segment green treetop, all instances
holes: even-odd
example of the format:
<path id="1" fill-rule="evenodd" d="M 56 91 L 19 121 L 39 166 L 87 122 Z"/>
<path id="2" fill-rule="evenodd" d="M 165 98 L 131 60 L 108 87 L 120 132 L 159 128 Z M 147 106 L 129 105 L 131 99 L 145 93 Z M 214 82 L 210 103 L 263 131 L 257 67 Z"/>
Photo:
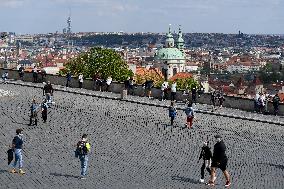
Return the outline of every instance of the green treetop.
<path id="1" fill-rule="evenodd" d="M 106 77 L 111 76 L 114 81 L 125 81 L 128 77 L 133 76 L 132 70 L 129 70 L 127 63 L 123 60 L 120 54 L 111 49 L 106 49 L 98 47 L 93 47 L 88 52 L 82 53 L 77 57 L 73 59 L 68 62 L 65 68 L 61 73 L 65 74 L 68 72 L 77 77 L 81 72 L 84 76 L 84 78 L 91 78 L 95 75 L 99 75 L 103 78 L 108 78 Z"/>

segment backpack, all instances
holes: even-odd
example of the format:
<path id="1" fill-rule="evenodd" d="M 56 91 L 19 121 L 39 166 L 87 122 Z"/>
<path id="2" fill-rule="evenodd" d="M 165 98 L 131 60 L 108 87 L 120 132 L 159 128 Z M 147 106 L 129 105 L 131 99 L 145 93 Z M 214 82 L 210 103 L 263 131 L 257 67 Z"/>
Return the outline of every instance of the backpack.
<path id="1" fill-rule="evenodd" d="M 75 157 L 78 157 L 83 155 L 87 155 L 88 151 L 88 150 L 86 146 L 87 142 L 83 141 L 79 141 L 77 144 L 77 147 L 75 153 Z"/>
<path id="2" fill-rule="evenodd" d="M 185 112 L 188 118 L 189 117 L 194 117 L 194 113 L 192 108 L 190 107 L 189 109 L 188 107 L 185 111 Z"/>

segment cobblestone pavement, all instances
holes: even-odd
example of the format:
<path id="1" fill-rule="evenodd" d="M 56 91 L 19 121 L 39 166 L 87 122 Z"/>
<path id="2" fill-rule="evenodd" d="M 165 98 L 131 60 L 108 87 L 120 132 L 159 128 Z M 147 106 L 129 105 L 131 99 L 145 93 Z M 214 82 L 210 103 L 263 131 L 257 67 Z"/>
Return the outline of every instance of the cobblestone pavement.
<path id="1" fill-rule="evenodd" d="M 27 126 L 29 119 L 29 107 L 31 98 L 42 99 L 42 89 L 6 84 L 0 84 L 1 94 L 6 94 L 0 96 L 0 114 L 1 118 L 0 125 L 0 158 L 0 188 L 55 188 L 95 188 L 112 189 L 121 188 L 125 189 L 140 188 L 212 188 L 198 183 L 201 164 L 197 162 L 202 142 L 208 136 L 213 147 L 213 136 L 221 133 L 227 146 L 227 154 L 229 158 L 228 169 L 232 177 L 232 184 L 230 188 L 268 188 L 279 189 L 284 188 L 284 141 L 284 126 L 205 114 L 197 113 L 198 122 L 194 124 L 195 129 L 184 129 L 185 115 L 180 109 L 174 127 L 166 126 L 169 122 L 167 108 L 139 104 L 122 101 L 64 92 L 59 91 L 55 92 L 55 104 L 49 110 L 48 121 L 45 125 L 40 119 L 39 126 Z M 27 173 L 23 176 L 8 173 L 6 152 L 14 135 L 15 129 L 19 127 L 23 128 L 26 141 L 24 151 L 24 166 Z M 78 160 L 74 156 L 75 145 L 83 133 L 87 133 L 93 146 L 89 161 L 89 174 L 87 180 L 78 180 L 80 169 Z M 225 181 L 219 169 L 217 176 L 217 185 L 213 188 L 224 188 Z M 107 93 L 112 97 L 117 94 Z"/>

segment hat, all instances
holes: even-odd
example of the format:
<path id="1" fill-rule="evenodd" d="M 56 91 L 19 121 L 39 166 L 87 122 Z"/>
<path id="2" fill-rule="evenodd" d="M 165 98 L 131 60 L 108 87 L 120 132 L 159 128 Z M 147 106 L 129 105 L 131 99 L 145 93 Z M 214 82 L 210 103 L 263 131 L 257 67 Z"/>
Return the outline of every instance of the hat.
<path id="1" fill-rule="evenodd" d="M 213 137 L 217 138 L 222 138 L 221 135 L 218 134 Z"/>

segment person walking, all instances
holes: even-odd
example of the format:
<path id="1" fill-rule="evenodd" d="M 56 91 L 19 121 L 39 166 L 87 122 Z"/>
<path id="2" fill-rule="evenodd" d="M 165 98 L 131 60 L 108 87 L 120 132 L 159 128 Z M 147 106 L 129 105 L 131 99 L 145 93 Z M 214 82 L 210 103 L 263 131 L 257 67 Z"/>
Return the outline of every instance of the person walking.
<path id="1" fill-rule="evenodd" d="M 171 101 L 176 101 L 176 96 L 177 88 L 177 84 L 175 80 L 174 80 L 171 86 Z"/>
<path id="2" fill-rule="evenodd" d="M 218 95 L 219 107 L 222 108 L 223 107 L 223 103 L 225 99 L 222 91 L 219 91 Z"/>
<path id="3" fill-rule="evenodd" d="M 8 78 L 8 72 L 4 72 L 2 75 L 2 79 L 4 84 L 6 84 L 6 82 Z"/>
<path id="4" fill-rule="evenodd" d="M 146 82 L 141 86 L 145 87 L 144 97 L 146 93 L 146 95 L 147 95 L 150 100 L 151 96 L 152 91 L 151 91 L 154 86 L 153 83 L 155 83 L 151 80 L 146 80 Z"/>
<path id="5" fill-rule="evenodd" d="M 207 141 L 203 143 L 203 147 L 202 147 L 198 162 L 202 159 L 203 159 L 203 163 L 201 169 L 201 177 L 200 182 L 203 183 L 204 183 L 205 167 L 210 176 L 211 175 L 211 171 L 210 169 L 211 165 L 212 153 L 210 147 L 208 145 L 208 141 Z"/>
<path id="6" fill-rule="evenodd" d="M 110 75 L 106 80 L 106 92 L 109 92 L 109 89 L 112 82 L 112 78 Z"/>
<path id="7" fill-rule="evenodd" d="M 128 91 L 129 89 L 129 94 L 132 95 L 134 95 L 134 87 L 135 81 L 133 77 L 130 77 L 129 82 L 129 87 Z"/>
<path id="8" fill-rule="evenodd" d="M 195 115 L 194 116 L 194 111 L 192 106 L 192 102 L 190 102 L 189 101 L 188 106 L 185 110 L 185 111 L 187 118 L 187 122 L 186 124 L 187 128 L 191 129 L 193 124 L 193 120 Z"/>
<path id="9" fill-rule="evenodd" d="M 30 117 L 30 121 L 29 126 L 31 126 L 33 122 L 33 118 L 34 120 L 34 122 L 37 127 L 37 111 L 38 107 L 36 103 L 35 99 L 33 99 L 32 104 L 30 108 L 31 113 Z"/>
<path id="10" fill-rule="evenodd" d="M 46 99 L 48 103 L 52 102 L 52 98 L 54 90 L 52 85 L 49 80 L 45 86 L 44 85 L 43 92 L 43 96 L 46 96 Z"/>
<path id="11" fill-rule="evenodd" d="M 169 84 L 167 80 L 166 80 L 162 83 L 161 88 L 161 99 L 162 101 L 167 100 L 167 96 L 169 95 L 167 95 Z"/>
<path id="12" fill-rule="evenodd" d="M 83 79 L 84 81 L 83 75 L 81 72 L 78 77 L 79 88 L 82 89 L 83 85 Z"/>
<path id="13" fill-rule="evenodd" d="M 48 106 L 47 101 L 48 100 L 44 99 L 41 105 L 42 118 L 44 123 L 46 123 L 47 119 L 47 114 Z"/>
<path id="14" fill-rule="evenodd" d="M 274 115 L 277 116 L 279 112 L 279 108 L 280 100 L 278 93 L 274 95 L 276 96 L 273 97 L 273 101 L 272 104 L 273 102 L 274 111 Z"/>
<path id="15" fill-rule="evenodd" d="M 265 97 L 263 93 L 260 93 L 260 95 L 258 99 L 258 101 L 259 113 L 264 113 L 265 109 Z"/>
<path id="16" fill-rule="evenodd" d="M 176 109 L 173 101 L 172 101 L 170 106 L 169 109 L 169 116 L 171 120 L 171 126 L 173 126 L 173 123 L 175 118 L 177 114 L 177 110 Z"/>
<path id="17" fill-rule="evenodd" d="M 36 66 L 35 65 L 32 71 L 33 75 L 33 82 L 36 83 L 38 82 L 38 71 Z"/>
<path id="18" fill-rule="evenodd" d="M 85 177 L 87 173 L 88 159 L 88 154 L 90 151 L 91 146 L 90 143 L 87 142 L 87 134 L 83 134 L 82 139 L 77 143 L 77 147 L 75 152 L 75 156 L 79 158 L 81 163 L 81 179 L 86 179 Z"/>
<path id="19" fill-rule="evenodd" d="M 215 185 L 216 175 L 216 170 L 217 168 L 221 169 L 223 173 L 226 180 L 225 187 L 227 187 L 231 185 L 230 176 L 227 170 L 226 171 L 227 167 L 228 159 L 226 155 L 226 147 L 220 135 L 215 135 L 216 143 L 214 146 L 211 169 L 211 176 L 208 185 L 213 186 Z"/>
<path id="20" fill-rule="evenodd" d="M 197 91 L 195 87 L 193 87 L 191 91 L 192 93 L 192 101 L 195 105 L 197 101 Z"/>
<path id="21" fill-rule="evenodd" d="M 20 80 L 23 80 L 24 74 L 24 68 L 22 64 L 21 67 L 19 69 L 19 76 Z"/>
<path id="22" fill-rule="evenodd" d="M 23 170 L 23 158 L 22 153 L 23 143 L 23 138 L 22 129 L 16 129 L 16 136 L 13 138 L 12 143 L 12 148 L 14 152 L 15 156 L 14 164 L 13 165 L 13 169 L 9 172 L 13 173 L 17 173 L 16 168 L 18 163 L 19 165 L 19 169 L 18 173 L 21 174 L 25 174 L 25 172 Z"/>
<path id="23" fill-rule="evenodd" d="M 258 102 L 260 95 L 260 93 L 256 93 L 254 100 L 254 111 L 258 113 L 259 111 L 259 102 Z"/>
<path id="24" fill-rule="evenodd" d="M 70 87 L 70 83 L 71 83 L 72 76 L 70 72 L 68 72 L 66 76 L 66 86 L 67 88 Z"/>
<path id="25" fill-rule="evenodd" d="M 216 103 L 216 91 L 212 91 L 214 92 L 211 92 L 211 98 L 212 106 L 213 106 L 212 113 L 215 109 Z"/>

